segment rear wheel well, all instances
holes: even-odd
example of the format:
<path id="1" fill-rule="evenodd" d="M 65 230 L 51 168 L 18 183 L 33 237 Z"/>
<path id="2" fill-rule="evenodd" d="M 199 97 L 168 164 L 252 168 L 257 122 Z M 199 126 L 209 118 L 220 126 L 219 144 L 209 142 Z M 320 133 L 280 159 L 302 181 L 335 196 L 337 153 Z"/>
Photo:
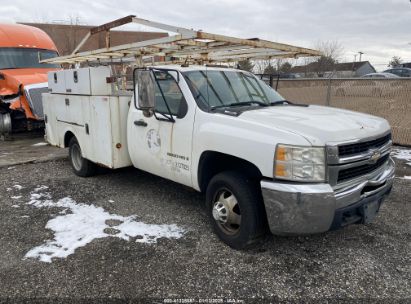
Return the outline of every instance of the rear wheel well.
<path id="1" fill-rule="evenodd" d="M 75 137 L 75 136 L 71 131 L 67 131 L 65 134 L 64 139 L 64 146 L 65 148 L 69 147 L 69 145 L 71 138 Z"/>
<path id="2" fill-rule="evenodd" d="M 243 159 L 230 155 L 218 152 L 212 151 L 207 151 L 202 153 L 199 163 L 198 175 L 198 179 L 199 185 L 201 192 L 205 192 L 210 181 L 215 175 L 224 171 L 236 171 L 241 173 L 248 177 L 259 181 L 262 177 L 260 170 L 252 163 Z"/>

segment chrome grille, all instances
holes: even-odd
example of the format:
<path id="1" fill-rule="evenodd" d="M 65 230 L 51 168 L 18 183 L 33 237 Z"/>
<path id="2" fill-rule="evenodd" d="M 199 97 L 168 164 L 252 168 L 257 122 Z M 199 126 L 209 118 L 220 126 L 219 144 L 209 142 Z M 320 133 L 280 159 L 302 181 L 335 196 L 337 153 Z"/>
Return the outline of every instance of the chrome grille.
<path id="1" fill-rule="evenodd" d="M 363 142 L 344 145 L 339 146 L 338 149 L 338 153 L 340 157 L 343 156 L 349 156 L 362 153 L 367 151 L 371 149 L 375 149 L 383 146 L 388 143 L 391 139 L 391 133 L 379 138 L 378 138 L 374 140 Z"/>
<path id="2" fill-rule="evenodd" d="M 383 156 L 374 163 L 372 164 L 366 164 L 349 168 L 345 169 L 339 171 L 338 174 L 337 182 L 340 182 L 355 178 L 364 175 L 371 173 L 376 170 L 380 167 L 388 160 L 389 156 L 389 154 Z"/>
<path id="3" fill-rule="evenodd" d="M 42 93 L 48 92 L 48 87 L 40 87 L 38 88 L 29 88 L 26 92 L 26 96 L 30 104 L 33 114 L 39 118 L 39 119 L 43 119 L 44 117 L 43 107 L 42 102 Z"/>
<path id="4" fill-rule="evenodd" d="M 327 146 L 328 182 L 334 187 L 338 187 L 346 185 L 352 182 L 355 183 L 364 179 L 371 177 L 379 172 L 381 168 L 385 166 L 389 158 L 392 143 L 390 131 L 374 137 L 361 139 L 355 142 L 346 142 L 334 143 Z"/>

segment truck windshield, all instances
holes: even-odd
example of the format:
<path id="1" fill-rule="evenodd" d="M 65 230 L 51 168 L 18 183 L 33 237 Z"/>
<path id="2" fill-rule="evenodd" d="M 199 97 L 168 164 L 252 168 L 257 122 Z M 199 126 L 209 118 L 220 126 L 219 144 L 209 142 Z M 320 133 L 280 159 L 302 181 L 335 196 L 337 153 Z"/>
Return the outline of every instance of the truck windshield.
<path id="1" fill-rule="evenodd" d="M 189 71 L 183 73 L 198 104 L 201 108 L 210 109 L 225 107 L 244 106 L 268 106 L 273 104 L 285 102 L 284 98 L 273 89 L 257 78 L 250 73 L 238 71 L 196 70 L 198 71 Z"/>
<path id="2" fill-rule="evenodd" d="M 38 61 L 41 60 L 57 57 L 58 56 L 57 52 L 49 50 L 30 48 L 0 48 L 0 69 L 11 69 L 34 68 L 58 68 L 59 66 L 55 64 L 42 64 Z"/>

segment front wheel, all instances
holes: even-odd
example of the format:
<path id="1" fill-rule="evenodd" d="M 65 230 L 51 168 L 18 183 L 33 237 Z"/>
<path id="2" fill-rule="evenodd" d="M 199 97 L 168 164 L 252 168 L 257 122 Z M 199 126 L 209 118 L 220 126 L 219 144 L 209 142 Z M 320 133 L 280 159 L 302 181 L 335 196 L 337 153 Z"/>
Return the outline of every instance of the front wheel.
<path id="1" fill-rule="evenodd" d="M 84 177 L 88 177 L 94 175 L 96 170 L 96 165 L 90 161 L 82 157 L 82 154 L 80 146 L 77 139 L 74 137 L 72 137 L 69 143 L 69 156 L 72 168 L 74 173 L 79 176 Z"/>
<path id="2" fill-rule="evenodd" d="M 256 244 L 267 232 L 267 223 L 260 190 L 256 182 L 236 172 L 223 172 L 213 177 L 208 186 L 206 194 L 207 211 L 215 232 L 223 242 L 236 249 L 242 249 Z"/>

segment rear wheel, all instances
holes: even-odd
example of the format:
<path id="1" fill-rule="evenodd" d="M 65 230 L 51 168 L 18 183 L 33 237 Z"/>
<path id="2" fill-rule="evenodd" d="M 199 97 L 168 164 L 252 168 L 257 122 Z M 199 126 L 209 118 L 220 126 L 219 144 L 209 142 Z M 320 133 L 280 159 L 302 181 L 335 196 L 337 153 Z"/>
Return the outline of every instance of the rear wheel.
<path id="1" fill-rule="evenodd" d="M 236 172 L 223 172 L 213 177 L 208 186 L 206 195 L 207 209 L 208 214 L 216 233 L 220 239 L 230 246 L 236 249 L 242 249 L 254 245 L 266 234 L 267 230 L 266 217 L 260 191 L 257 183 Z"/>
<path id="2" fill-rule="evenodd" d="M 82 154 L 80 146 L 77 139 L 74 137 L 72 137 L 69 143 L 69 156 L 72 168 L 74 173 L 79 176 L 84 177 L 88 177 L 94 175 L 96 170 L 96 165 L 90 161 L 82 157 Z"/>

